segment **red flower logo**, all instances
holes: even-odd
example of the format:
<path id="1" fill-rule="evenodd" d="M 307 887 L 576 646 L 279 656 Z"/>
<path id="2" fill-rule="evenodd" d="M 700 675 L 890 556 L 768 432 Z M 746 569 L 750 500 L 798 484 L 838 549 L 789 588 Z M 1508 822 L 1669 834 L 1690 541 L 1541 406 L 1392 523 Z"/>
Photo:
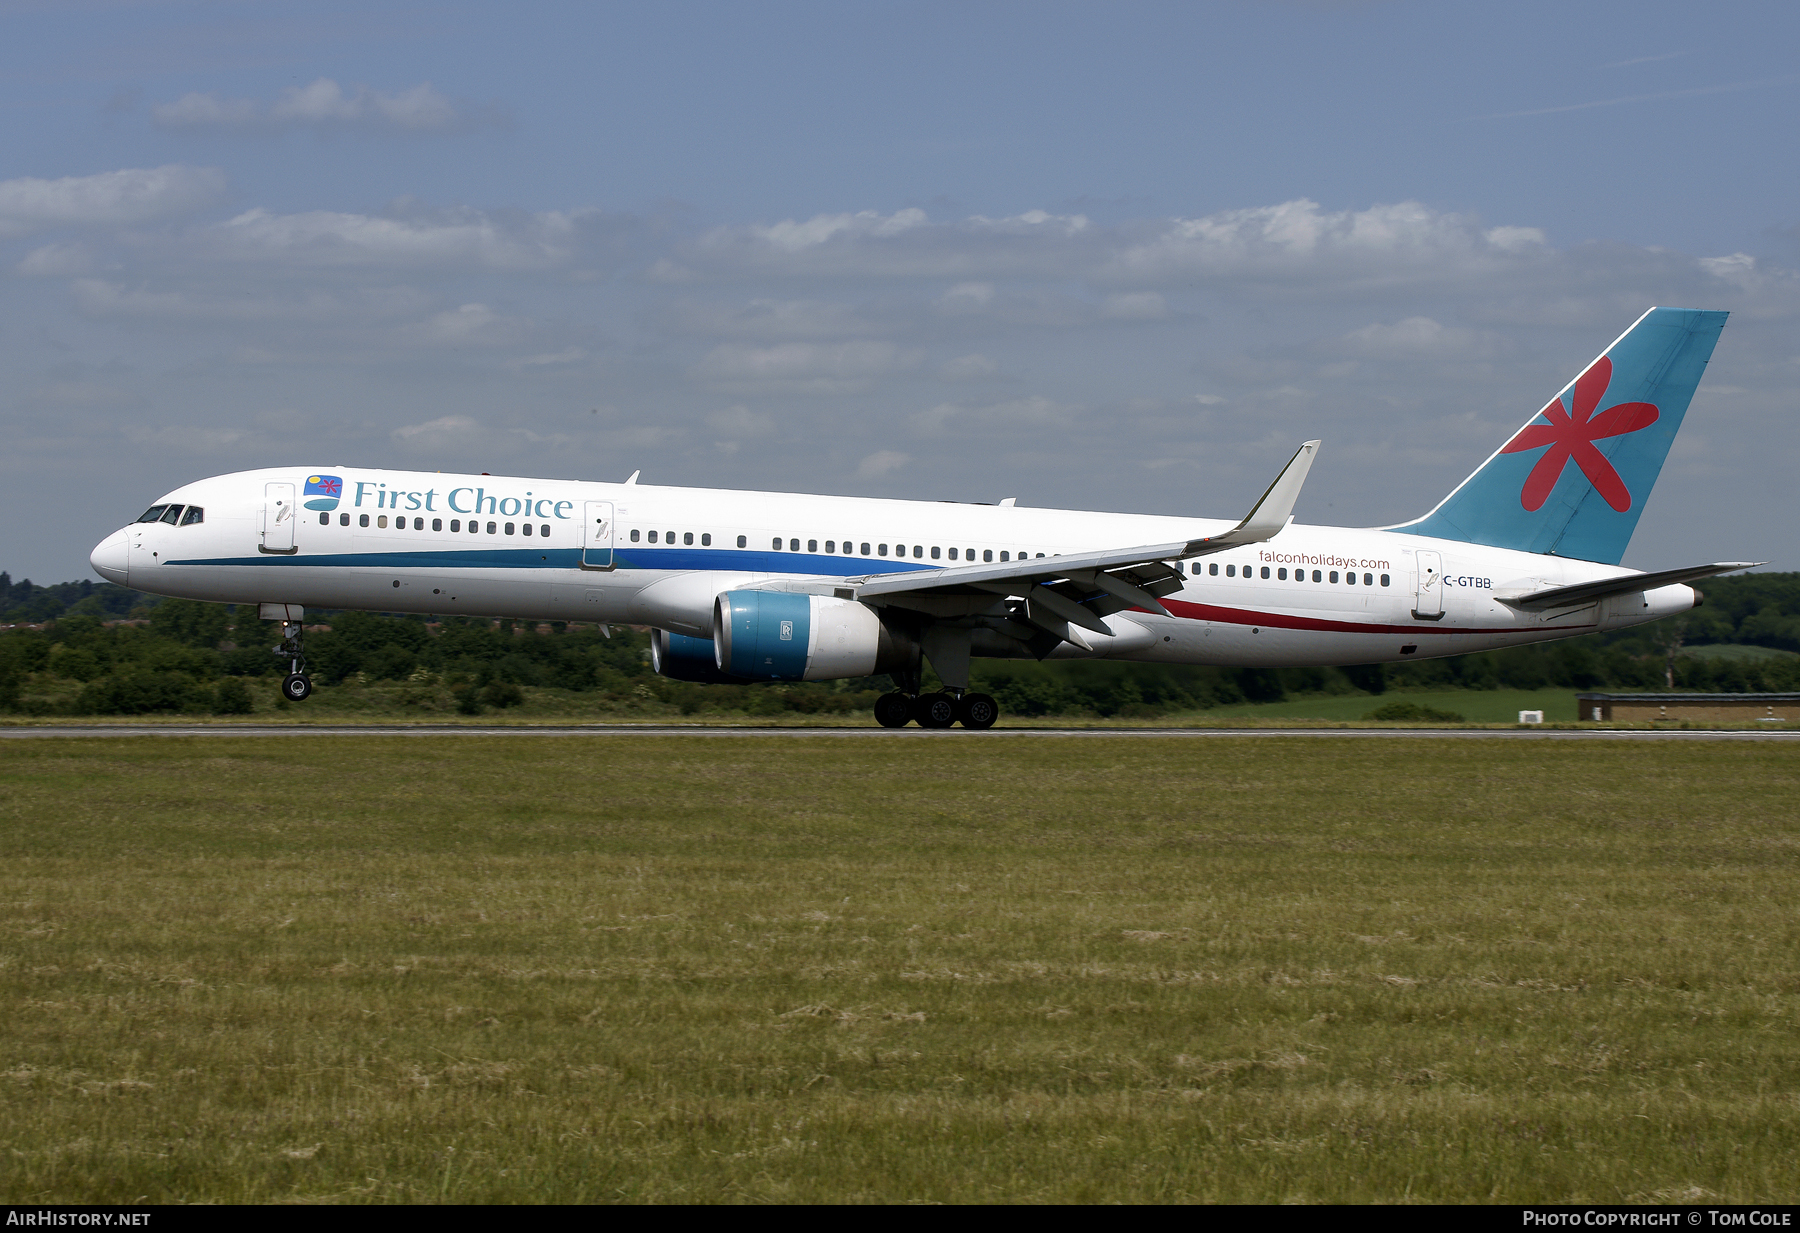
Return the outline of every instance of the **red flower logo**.
<path id="1" fill-rule="evenodd" d="M 1572 416 L 1559 397 L 1540 413 L 1549 424 L 1527 424 L 1500 452 L 1515 453 L 1545 446 L 1550 447 L 1531 470 L 1520 493 L 1523 508 L 1534 513 L 1542 507 L 1571 458 L 1614 510 L 1624 512 L 1630 509 L 1633 498 L 1614 466 L 1592 443 L 1598 440 L 1634 432 L 1654 424 L 1660 416 L 1656 405 L 1641 402 L 1619 403 L 1594 416 L 1610 382 L 1613 367 L 1609 358 L 1603 356 L 1575 382 Z"/>

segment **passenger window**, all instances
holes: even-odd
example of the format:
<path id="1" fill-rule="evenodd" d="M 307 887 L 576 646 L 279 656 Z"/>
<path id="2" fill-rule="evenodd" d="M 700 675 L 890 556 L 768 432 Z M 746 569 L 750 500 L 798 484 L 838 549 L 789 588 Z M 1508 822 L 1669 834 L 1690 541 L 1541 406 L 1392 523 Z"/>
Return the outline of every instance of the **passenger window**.
<path id="1" fill-rule="evenodd" d="M 807 542 L 807 552 L 816 554 L 818 551 L 818 541 L 815 539 L 809 539 Z"/>
<path id="2" fill-rule="evenodd" d="M 507 522 L 504 528 L 506 535 L 510 536 L 515 533 L 515 523 Z"/>
<path id="3" fill-rule="evenodd" d="M 415 530 L 422 531 L 425 529 L 425 521 L 422 517 L 418 517 L 413 520 Z"/>
<path id="4" fill-rule="evenodd" d="M 636 528 L 632 528 L 629 534 L 629 542 L 639 542 L 640 538 L 640 530 Z"/>
<path id="5" fill-rule="evenodd" d="M 531 536 L 534 532 L 533 525 L 529 523 L 524 523 L 522 526 L 522 533 L 527 536 Z"/>
<path id="6" fill-rule="evenodd" d="M 1219 567 L 1217 563 L 1211 563 L 1208 567 L 1208 573 L 1212 576 L 1217 576 L 1219 573 Z"/>
<path id="7" fill-rule="evenodd" d="M 940 546 L 933 546 L 930 550 L 930 558 L 934 560 L 942 559 L 941 554 Z M 915 556 L 919 555 L 918 550 L 915 548 Z"/>
<path id="8" fill-rule="evenodd" d="M 149 508 L 137 521 L 141 523 L 153 523 L 159 521 L 167 507 L 166 505 L 156 505 Z"/>
<path id="9" fill-rule="evenodd" d="M 1041 559 L 1045 557 L 1045 553 L 1040 552 L 1036 554 L 1036 559 Z"/>
<path id="10" fill-rule="evenodd" d="M 1332 570 L 1329 574 L 1329 582 L 1334 584 L 1338 582 L 1339 577 L 1338 571 Z"/>
<path id="11" fill-rule="evenodd" d="M 789 545 L 790 543 L 789 551 L 799 551 L 799 542 L 798 538 L 790 538 Z"/>
<path id="12" fill-rule="evenodd" d="M 694 538 L 693 533 L 690 532 L 683 535 L 683 545 L 691 546 L 694 542 Z"/>
<path id="13" fill-rule="evenodd" d="M 743 535 L 738 535 L 736 542 L 737 547 L 741 549 L 747 547 L 747 536 Z"/>
<path id="14" fill-rule="evenodd" d="M 782 547 L 782 539 L 779 537 L 774 537 L 772 541 L 772 548 L 778 552 Z"/>
<path id="15" fill-rule="evenodd" d="M 671 530 L 664 533 L 665 542 L 671 545 L 675 544 L 676 540 L 676 534 Z"/>
<path id="16" fill-rule="evenodd" d="M 914 545 L 912 549 L 912 554 L 914 558 L 922 558 L 924 549 L 922 545 Z M 935 549 L 933 555 L 936 556 Z"/>
<path id="17" fill-rule="evenodd" d="M 432 519 L 432 530 L 435 532 L 441 532 L 443 529 L 443 520 L 436 518 Z"/>
<path id="18" fill-rule="evenodd" d="M 1008 550 L 1002 550 L 1000 553 L 1000 562 L 1008 562 L 1010 558 Z"/>
<path id="19" fill-rule="evenodd" d="M 492 521 L 486 523 L 486 533 L 490 535 L 496 534 L 497 530 L 497 524 Z M 510 532 L 510 523 L 509 525 L 509 534 Z"/>
<path id="20" fill-rule="evenodd" d="M 711 533 L 703 533 L 701 536 L 701 542 L 702 546 L 710 546 L 712 541 Z"/>
<path id="21" fill-rule="evenodd" d="M 450 530 L 455 533 L 460 533 L 461 529 L 462 529 L 460 520 L 451 520 L 450 524 Z"/>
<path id="22" fill-rule="evenodd" d="M 329 525 L 331 521 L 330 514 L 328 513 L 322 513 L 320 516 L 320 525 Z"/>
<path id="23" fill-rule="evenodd" d="M 382 515 L 377 517 L 377 522 L 376 524 L 378 529 L 386 529 L 388 522 L 388 516 Z"/>
<path id="24" fill-rule="evenodd" d="M 953 560 L 958 560 L 958 549 L 952 546 L 948 551 L 948 559 Z"/>
<path id="25" fill-rule="evenodd" d="M 167 506 L 160 521 L 172 525 L 177 525 L 183 508 L 181 505 L 171 505 Z"/>
<path id="26" fill-rule="evenodd" d="M 888 554 L 888 545 L 884 543 L 878 545 L 878 555 L 885 558 Z"/>
<path id="27" fill-rule="evenodd" d="M 1358 577 L 1354 571 L 1348 571 L 1345 576 L 1345 580 L 1348 585 L 1355 585 Z"/>
<path id="28" fill-rule="evenodd" d="M 189 506 L 182 518 L 180 525 L 184 526 L 204 523 L 204 511 L 202 507 L 196 506 Z M 329 516 L 327 515 L 321 520 L 325 523 L 329 524 Z"/>
<path id="29" fill-rule="evenodd" d="M 1323 581 L 1321 571 L 1317 570 L 1312 570 L 1312 582 L 1317 583 Z"/>
<path id="30" fill-rule="evenodd" d="M 1287 568 L 1283 567 L 1277 569 L 1277 580 L 1285 581 L 1288 577 L 1288 573 Z"/>
<path id="31" fill-rule="evenodd" d="M 1386 587 L 1390 586 L 1390 575 L 1385 573 L 1380 576 L 1380 584 L 1382 587 Z"/>
<path id="32" fill-rule="evenodd" d="M 359 515 L 358 524 L 360 527 L 367 528 L 370 524 L 370 516 L 366 514 Z"/>
<path id="33" fill-rule="evenodd" d="M 965 555 L 965 559 L 972 562 L 976 559 L 976 550 L 972 548 L 966 548 L 964 551 Z"/>
<path id="34" fill-rule="evenodd" d="M 983 556 L 982 558 L 984 562 L 993 562 L 993 550 L 983 550 Z"/>
<path id="35" fill-rule="evenodd" d="M 1263 579 L 1268 579 L 1271 572 L 1269 568 L 1265 566 L 1260 568 L 1260 577 Z"/>
<path id="36" fill-rule="evenodd" d="M 467 529 L 470 534 L 478 534 L 480 531 L 480 525 L 477 521 L 471 520 L 468 524 Z"/>
<path id="37" fill-rule="evenodd" d="M 659 542 L 659 533 L 652 529 L 648 534 L 648 542 L 653 543 Z"/>
<path id="38" fill-rule="evenodd" d="M 870 555 L 870 543 L 865 542 L 860 545 L 860 551 L 861 555 L 866 556 Z"/>
<path id="39" fill-rule="evenodd" d="M 339 526 L 348 526 L 350 522 L 350 516 L 347 512 L 339 514 Z"/>
<path id="40" fill-rule="evenodd" d="M 1374 581 L 1372 573 L 1363 573 L 1363 586 L 1372 586 Z"/>
<path id="41" fill-rule="evenodd" d="M 834 554 L 836 551 L 836 541 L 832 540 L 827 540 L 825 544 L 825 551 L 829 554 Z"/>
<path id="42" fill-rule="evenodd" d="M 1228 564 L 1226 567 L 1226 577 L 1235 577 L 1236 573 L 1236 568 L 1235 564 Z"/>

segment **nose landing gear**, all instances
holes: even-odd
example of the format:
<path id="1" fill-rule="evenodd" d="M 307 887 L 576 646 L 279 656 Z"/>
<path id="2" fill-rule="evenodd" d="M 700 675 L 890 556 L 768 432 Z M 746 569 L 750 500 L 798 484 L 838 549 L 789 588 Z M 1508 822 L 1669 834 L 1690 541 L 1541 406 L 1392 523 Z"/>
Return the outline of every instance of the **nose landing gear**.
<path id="1" fill-rule="evenodd" d="M 309 677 L 305 674 L 306 663 L 303 650 L 303 631 L 300 622 L 284 620 L 282 627 L 282 642 L 272 650 L 275 657 L 289 660 L 289 672 L 281 683 L 281 693 L 284 699 L 294 702 L 304 701 L 311 694 L 313 687 Z"/>

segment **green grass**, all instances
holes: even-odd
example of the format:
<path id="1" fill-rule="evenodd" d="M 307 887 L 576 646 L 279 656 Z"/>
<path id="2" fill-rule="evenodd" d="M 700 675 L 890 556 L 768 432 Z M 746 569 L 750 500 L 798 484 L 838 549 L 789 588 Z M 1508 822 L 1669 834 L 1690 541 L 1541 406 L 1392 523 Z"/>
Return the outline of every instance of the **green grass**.
<path id="1" fill-rule="evenodd" d="M 1799 652 L 1784 649 L 1742 644 L 1703 644 L 1684 647 L 1681 654 L 1707 659 L 1749 662 L 1795 657 Z"/>
<path id="2" fill-rule="evenodd" d="M 9 1202 L 455 1201 L 1786 1201 L 1800 1160 L 1800 758 L 1789 745 L 1382 741 L 327 737 L 10 741 L 0 751 L 0 1197 Z"/>

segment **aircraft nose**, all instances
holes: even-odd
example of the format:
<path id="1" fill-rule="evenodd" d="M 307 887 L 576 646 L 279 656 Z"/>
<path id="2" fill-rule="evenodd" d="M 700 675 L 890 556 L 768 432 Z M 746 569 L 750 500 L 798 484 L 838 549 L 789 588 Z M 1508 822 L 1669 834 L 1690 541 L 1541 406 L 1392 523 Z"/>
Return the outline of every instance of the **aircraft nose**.
<path id="1" fill-rule="evenodd" d="M 126 585 L 128 574 L 128 535 L 126 530 L 122 529 L 113 533 L 96 545 L 90 555 L 90 563 L 95 572 L 108 581 L 120 585 Z"/>

